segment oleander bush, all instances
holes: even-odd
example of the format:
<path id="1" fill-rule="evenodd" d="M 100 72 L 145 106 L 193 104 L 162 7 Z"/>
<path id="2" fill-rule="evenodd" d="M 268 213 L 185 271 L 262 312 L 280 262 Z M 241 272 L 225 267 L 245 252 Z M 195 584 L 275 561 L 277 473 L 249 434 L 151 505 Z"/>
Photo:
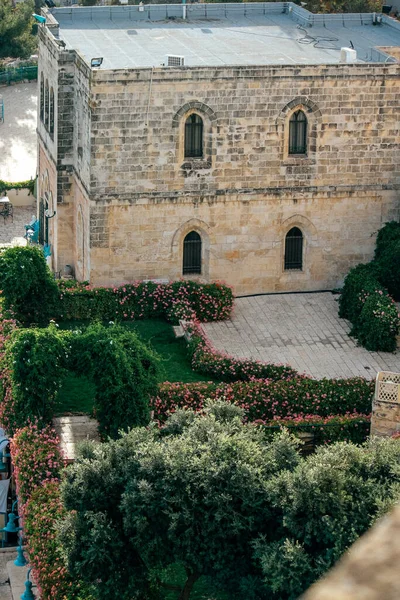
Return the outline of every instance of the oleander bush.
<path id="1" fill-rule="evenodd" d="M 339 299 L 339 316 L 350 320 L 352 324 L 351 335 L 357 338 L 359 343 L 369 350 L 393 352 L 397 346 L 397 336 L 400 330 L 400 316 L 393 299 L 400 300 L 400 223 L 392 221 L 386 224 L 378 233 L 375 254 L 375 260 L 367 264 L 361 264 L 351 269 L 345 279 L 341 295 Z"/>
<path id="2" fill-rule="evenodd" d="M 0 287 L 5 309 L 12 309 L 16 319 L 24 325 L 35 323 L 42 325 L 47 324 L 58 303 L 59 295 L 58 288 L 53 276 L 46 263 L 43 252 L 39 247 L 32 246 L 7 248 L 0 255 Z"/>
<path id="3" fill-rule="evenodd" d="M 226 401 L 241 407 L 244 411 L 246 421 L 271 421 L 284 418 L 291 419 L 306 415 L 316 415 L 323 417 L 352 413 L 365 415 L 371 412 L 374 389 L 374 383 L 361 378 L 355 378 L 339 380 L 324 379 L 320 380 L 303 378 L 286 381 L 254 380 L 246 382 L 237 381 L 229 384 L 221 383 L 164 383 L 159 386 L 157 395 L 150 401 L 155 420 L 163 424 L 170 413 L 179 408 L 192 409 L 196 411 L 203 409 L 207 399 L 224 398 Z"/>
<path id="4" fill-rule="evenodd" d="M 66 569 L 61 547 L 57 539 L 56 522 L 67 514 L 60 498 L 60 478 L 63 467 L 63 460 L 59 447 L 59 441 L 55 432 L 50 426 L 40 430 L 36 424 L 30 424 L 16 432 L 11 443 L 11 452 L 19 504 L 18 507 L 19 513 L 23 518 L 24 531 L 30 563 L 39 592 L 42 600 L 94 600 L 87 587 L 80 581 L 70 576 Z"/>
<path id="5" fill-rule="evenodd" d="M 199 323 L 190 323 L 185 325 L 185 329 L 190 336 L 190 341 L 188 346 L 188 350 L 193 370 L 205 375 L 210 375 L 223 381 L 229 382 L 238 380 L 247 381 L 253 378 L 260 378 L 277 380 L 284 379 L 290 379 L 294 377 L 299 376 L 296 370 L 290 366 L 243 359 L 237 359 L 231 356 L 215 350 L 204 334 Z"/>
<path id="6" fill-rule="evenodd" d="M 166 318 L 176 325 L 180 319 L 191 319 L 195 317 L 202 322 L 221 320 L 229 318 L 233 307 L 233 294 L 231 288 L 221 283 L 203 284 L 192 281 L 179 281 L 167 284 L 159 284 L 152 282 L 137 282 L 117 287 L 94 288 L 84 283 L 61 281 L 59 285 L 60 292 L 59 319 L 120 320 L 132 320 L 158 318 Z"/>

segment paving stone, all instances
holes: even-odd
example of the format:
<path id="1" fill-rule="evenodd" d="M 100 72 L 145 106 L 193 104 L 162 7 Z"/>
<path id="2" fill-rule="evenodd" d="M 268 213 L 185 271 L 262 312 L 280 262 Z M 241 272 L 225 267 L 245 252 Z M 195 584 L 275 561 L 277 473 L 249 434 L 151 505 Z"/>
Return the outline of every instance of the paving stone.
<path id="1" fill-rule="evenodd" d="M 338 307 L 337 296 L 327 292 L 311 294 L 279 294 L 236 299 L 235 309 L 231 320 L 217 324 L 207 324 L 203 326 L 215 348 L 241 358 L 251 358 L 269 362 L 285 362 L 315 378 L 327 378 L 360 376 L 373 380 L 379 370 L 400 371 L 400 351 L 394 354 L 381 352 L 370 352 L 356 345 L 355 341 L 349 337 L 350 323 L 338 317 Z"/>

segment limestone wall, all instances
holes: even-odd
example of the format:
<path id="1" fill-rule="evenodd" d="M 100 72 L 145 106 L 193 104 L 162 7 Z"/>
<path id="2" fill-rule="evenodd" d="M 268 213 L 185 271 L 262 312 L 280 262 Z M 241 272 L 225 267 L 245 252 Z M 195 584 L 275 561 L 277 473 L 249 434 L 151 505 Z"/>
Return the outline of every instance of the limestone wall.
<path id="1" fill-rule="evenodd" d="M 400 431 L 400 373 L 379 372 L 376 381 L 375 393 L 372 410 L 371 427 L 371 435 L 375 435 L 388 437 Z"/>

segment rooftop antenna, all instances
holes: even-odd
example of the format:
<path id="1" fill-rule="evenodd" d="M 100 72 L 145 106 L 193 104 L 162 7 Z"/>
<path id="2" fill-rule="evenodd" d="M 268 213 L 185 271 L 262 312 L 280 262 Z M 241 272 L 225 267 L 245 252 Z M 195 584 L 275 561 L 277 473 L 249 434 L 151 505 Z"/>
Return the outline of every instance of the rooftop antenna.
<path id="1" fill-rule="evenodd" d="M 354 49 L 354 46 L 352 41 L 350 39 L 350 48 L 353 49 Z"/>

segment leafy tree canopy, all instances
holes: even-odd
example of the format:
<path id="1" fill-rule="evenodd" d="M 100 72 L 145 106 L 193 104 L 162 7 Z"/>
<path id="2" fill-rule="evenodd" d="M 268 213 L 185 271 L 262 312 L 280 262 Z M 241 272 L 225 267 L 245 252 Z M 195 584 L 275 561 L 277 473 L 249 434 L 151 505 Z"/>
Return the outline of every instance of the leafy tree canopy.
<path id="1" fill-rule="evenodd" d="M 75 464 L 67 470 L 63 487 L 63 498 L 69 514 L 60 527 L 60 535 L 70 572 L 92 586 L 99 600 L 164 598 L 166 583 L 161 575 L 179 564 L 187 578 L 175 592 L 177 600 L 189 600 L 200 580 L 214 583 L 214 597 L 247 600 L 282 600 L 295 598 L 334 563 L 356 538 L 368 528 L 376 515 L 398 496 L 400 477 L 400 444 L 393 440 L 380 441 L 364 448 L 342 443 L 322 449 L 309 458 L 301 458 L 297 443 L 286 431 L 279 434 L 271 441 L 267 439 L 262 428 L 242 422 L 243 410 L 220 401 L 209 403 L 203 415 L 178 410 L 161 430 L 154 426 L 134 429 L 118 440 L 100 445 L 86 444 Z"/>
<path id="2" fill-rule="evenodd" d="M 11 0 L 0 0 L 0 58 L 10 57 L 21 58 L 27 58 L 35 51 L 37 44 L 37 39 L 32 33 L 33 20 L 31 15 L 34 11 L 34 4 L 32 0 L 17 3 L 15 8 Z"/>

